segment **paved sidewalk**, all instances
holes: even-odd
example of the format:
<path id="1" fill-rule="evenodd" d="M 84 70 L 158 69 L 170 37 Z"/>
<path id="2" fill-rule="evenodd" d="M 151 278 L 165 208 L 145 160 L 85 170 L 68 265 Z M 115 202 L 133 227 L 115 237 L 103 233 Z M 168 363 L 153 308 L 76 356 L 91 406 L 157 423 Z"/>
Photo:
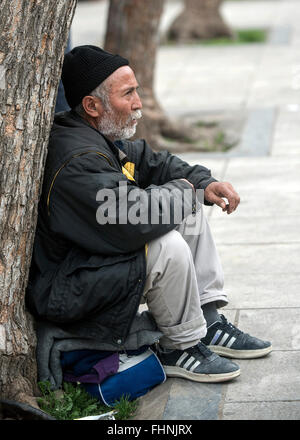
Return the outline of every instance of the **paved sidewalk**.
<path id="1" fill-rule="evenodd" d="M 300 205 L 300 27 L 300 1 L 278 0 L 255 1 L 225 2 L 223 11 L 228 23 L 235 27 L 269 27 L 270 36 L 268 44 L 218 47 L 185 46 L 173 47 L 161 46 L 158 54 L 156 78 L 156 90 L 164 109 L 172 117 L 227 115 L 244 115 L 243 135 L 237 148 L 227 154 L 214 154 L 186 153 L 181 155 L 187 162 L 207 165 L 217 179 L 231 182 L 241 196 L 241 205 L 234 214 L 227 216 L 216 207 L 206 209 L 224 268 L 226 285 L 230 302 L 225 311 L 226 316 L 243 330 L 262 338 L 272 340 L 274 351 L 263 359 L 237 361 L 241 368 L 241 376 L 228 384 L 197 384 L 181 379 L 170 379 L 141 398 L 136 419 L 166 420 L 193 419 L 233 420 L 238 419 L 255 420 L 264 419 L 291 420 L 300 419 Z M 79 14 L 83 20 L 91 5 L 82 3 L 75 16 L 73 41 L 77 44 L 87 43 L 80 36 Z M 180 8 L 180 2 L 168 2 L 163 19 L 164 26 Z M 105 8 L 105 2 L 100 2 L 98 7 Z"/>

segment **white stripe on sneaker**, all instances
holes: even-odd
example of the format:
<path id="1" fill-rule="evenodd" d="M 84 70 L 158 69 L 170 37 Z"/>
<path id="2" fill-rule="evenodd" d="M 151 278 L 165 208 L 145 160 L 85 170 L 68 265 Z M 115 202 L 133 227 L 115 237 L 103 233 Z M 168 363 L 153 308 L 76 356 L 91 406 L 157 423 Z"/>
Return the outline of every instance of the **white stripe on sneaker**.
<path id="1" fill-rule="evenodd" d="M 177 361 L 176 364 L 176 366 L 180 366 L 181 362 L 183 362 L 185 358 L 189 355 L 187 352 L 184 352 Z"/>
<path id="2" fill-rule="evenodd" d="M 191 373 L 192 372 L 196 369 L 198 365 L 200 365 L 201 362 L 197 360 L 194 364 L 190 369 Z"/>
<path id="3" fill-rule="evenodd" d="M 182 365 L 182 368 L 188 369 L 188 366 L 194 362 L 195 360 L 196 359 L 192 356 L 184 363 L 186 364 Z"/>
<path id="4" fill-rule="evenodd" d="M 221 347 L 229 336 L 228 332 L 227 334 L 226 332 L 220 341 L 217 345 L 221 345 Z"/>
<path id="5" fill-rule="evenodd" d="M 235 337 L 231 337 L 231 338 L 227 344 L 226 345 L 227 349 L 228 347 L 229 349 L 236 340 L 236 338 Z"/>
<path id="6" fill-rule="evenodd" d="M 221 334 L 222 332 L 222 330 L 217 330 L 215 334 L 212 339 L 208 345 L 214 345 L 217 340 Z"/>

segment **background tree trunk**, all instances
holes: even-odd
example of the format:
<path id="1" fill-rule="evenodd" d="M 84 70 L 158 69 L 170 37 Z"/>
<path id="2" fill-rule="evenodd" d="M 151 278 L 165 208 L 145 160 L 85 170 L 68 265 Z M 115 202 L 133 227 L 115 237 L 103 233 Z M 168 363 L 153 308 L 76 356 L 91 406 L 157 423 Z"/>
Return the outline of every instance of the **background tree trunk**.
<path id="1" fill-rule="evenodd" d="M 161 135 L 178 139 L 186 137 L 186 133 L 184 134 L 179 130 L 169 121 L 156 98 L 153 89 L 156 58 L 156 53 L 159 42 L 159 26 L 160 20 L 163 10 L 163 0 L 110 0 L 110 4 L 107 25 L 105 44 L 105 50 L 113 53 L 117 53 L 129 59 L 130 65 L 134 71 L 140 86 L 139 92 L 143 103 L 143 118 L 139 122 L 135 138 L 145 138 L 154 149 L 161 149 Z"/>
<path id="2" fill-rule="evenodd" d="M 37 207 L 50 127 L 52 122 L 56 93 L 61 70 L 64 49 L 77 0 L 2 0 L 0 23 L 0 133 L 1 140 L 0 161 L 0 238 L 1 242 L 0 261 L 0 397 L 31 403 L 30 397 L 36 393 L 35 333 L 33 320 L 25 309 L 24 302 L 24 295 L 27 282 L 37 215 Z"/>
<path id="3" fill-rule="evenodd" d="M 173 22 L 168 32 L 168 38 L 171 40 L 182 43 L 190 42 L 195 40 L 204 39 L 209 39 L 219 37 L 233 37 L 233 33 L 224 21 L 220 12 L 220 7 L 223 0 L 185 0 L 185 6 L 183 11 Z"/>

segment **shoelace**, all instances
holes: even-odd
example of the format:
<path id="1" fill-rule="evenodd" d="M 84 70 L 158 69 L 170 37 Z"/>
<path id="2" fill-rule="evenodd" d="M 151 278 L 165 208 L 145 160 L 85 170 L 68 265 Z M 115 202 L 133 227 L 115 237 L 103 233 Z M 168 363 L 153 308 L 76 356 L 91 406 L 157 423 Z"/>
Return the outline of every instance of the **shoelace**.
<path id="1" fill-rule="evenodd" d="M 212 351 L 209 349 L 208 349 L 206 345 L 201 342 L 198 342 L 198 344 L 190 348 L 189 351 L 190 354 L 198 354 L 200 353 L 202 357 L 208 358 L 209 357 L 212 355 Z"/>
<path id="2" fill-rule="evenodd" d="M 224 328 L 225 332 L 226 330 L 231 332 L 232 331 L 234 336 L 238 336 L 244 334 L 244 333 L 235 326 L 229 322 L 227 320 L 224 315 L 220 315 L 222 320 L 222 327 Z"/>

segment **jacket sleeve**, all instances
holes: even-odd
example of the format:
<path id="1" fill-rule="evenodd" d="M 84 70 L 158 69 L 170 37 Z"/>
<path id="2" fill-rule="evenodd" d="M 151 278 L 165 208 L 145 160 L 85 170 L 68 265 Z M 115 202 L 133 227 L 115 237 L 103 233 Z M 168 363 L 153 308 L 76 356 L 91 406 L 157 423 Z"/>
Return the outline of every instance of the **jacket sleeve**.
<path id="1" fill-rule="evenodd" d="M 78 246 L 91 252 L 109 255 L 131 252 L 144 246 L 147 242 L 164 234 L 175 228 L 186 216 L 194 212 L 196 204 L 194 200 L 183 197 L 186 193 L 194 193 L 189 184 L 179 179 L 174 179 L 162 185 L 151 185 L 143 189 L 138 186 L 135 182 L 130 180 L 114 165 L 109 164 L 107 160 L 93 153 L 89 153 L 79 157 L 75 157 L 60 171 L 52 187 L 49 199 L 48 214 L 49 225 L 52 232 Z"/>
<path id="2" fill-rule="evenodd" d="M 196 165 L 192 166 L 175 155 L 172 154 L 167 151 L 154 152 L 144 140 L 137 140 L 137 141 L 125 143 L 128 156 L 133 157 L 139 172 L 139 184 L 143 189 L 151 183 L 158 185 L 162 185 L 169 181 L 176 179 L 184 178 L 191 182 L 194 185 L 195 189 L 204 189 L 211 183 L 217 181 L 216 179 L 211 176 L 211 171 L 202 165 Z"/>

